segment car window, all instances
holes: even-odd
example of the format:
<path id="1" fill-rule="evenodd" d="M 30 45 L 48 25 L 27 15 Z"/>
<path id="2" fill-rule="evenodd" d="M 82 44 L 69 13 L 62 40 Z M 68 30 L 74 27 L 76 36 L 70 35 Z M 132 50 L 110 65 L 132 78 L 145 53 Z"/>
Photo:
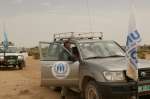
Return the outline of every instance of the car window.
<path id="1" fill-rule="evenodd" d="M 8 47 L 8 49 L 4 52 L 9 53 L 16 53 L 17 52 L 17 48 L 15 47 Z"/>
<path id="2" fill-rule="evenodd" d="M 42 44 L 41 52 L 42 56 L 42 60 L 46 60 L 59 61 L 69 61 L 70 56 L 72 56 L 67 52 L 69 51 L 67 51 L 59 44 L 51 43 L 53 44 L 44 44 L 46 45 Z"/>
<path id="3" fill-rule="evenodd" d="M 80 46 L 81 51 L 82 55 L 84 58 L 97 57 L 102 57 L 117 56 L 125 56 L 125 52 L 114 42 L 108 41 L 103 41 L 99 42 L 89 42 L 81 43 Z"/>

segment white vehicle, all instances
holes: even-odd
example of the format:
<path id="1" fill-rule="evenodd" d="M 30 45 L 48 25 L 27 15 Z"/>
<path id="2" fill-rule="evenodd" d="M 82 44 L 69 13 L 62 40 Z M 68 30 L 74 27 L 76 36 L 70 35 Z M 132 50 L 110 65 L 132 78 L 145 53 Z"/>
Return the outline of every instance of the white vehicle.
<path id="1" fill-rule="evenodd" d="M 25 61 L 24 57 L 21 53 L 17 52 L 17 48 L 14 46 L 9 46 L 7 50 L 4 51 L 4 49 L 2 45 L 0 48 L 0 67 L 7 67 L 11 66 L 16 67 L 18 66 L 19 69 L 23 69 L 24 66 L 25 68 Z"/>

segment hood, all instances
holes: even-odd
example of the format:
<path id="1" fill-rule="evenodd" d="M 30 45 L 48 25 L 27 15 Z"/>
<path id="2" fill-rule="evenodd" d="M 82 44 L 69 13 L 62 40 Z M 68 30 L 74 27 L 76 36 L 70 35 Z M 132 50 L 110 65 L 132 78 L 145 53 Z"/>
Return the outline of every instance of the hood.
<path id="1" fill-rule="evenodd" d="M 119 58 L 121 57 L 117 58 L 108 58 L 94 59 L 89 59 L 85 61 L 87 64 L 93 65 L 94 68 L 94 66 L 103 68 L 104 70 L 115 71 L 121 71 L 126 70 L 128 65 L 127 64 L 126 58 L 124 57 Z M 150 68 L 150 61 L 146 60 L 143 60 L 139 59 L 139 69 L 142 68 Z"/>
<path id="2" fill-rule="evenodd" d="M 17 53 L 5 53 L 6 56 L 19 56 L 23 54 Z M 4 56 L 4 53 L 0 53 L 0 56 Z"/>

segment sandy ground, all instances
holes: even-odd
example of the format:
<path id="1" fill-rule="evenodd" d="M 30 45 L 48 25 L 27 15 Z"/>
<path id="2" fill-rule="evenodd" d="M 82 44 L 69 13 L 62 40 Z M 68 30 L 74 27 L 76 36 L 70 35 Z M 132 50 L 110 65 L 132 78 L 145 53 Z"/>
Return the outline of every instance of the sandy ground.
<path id="1" fill-rule="evenodd" d="M 47 88 L 44 88 L 40 87 L 40 65 L 39 61 L 35 60 L 33 60 L 30 56 L 27 60 L 27 65 L 25 69 L 23 70 L 18 70 L 11 68 L 0 68 L 0 99 L 60 99 L 60 94 L 59 92 L 55 92 Z"/>
<path id="2" fill-rule="evenodd" d="M 146 59 L 149 60 L 150 60 L 150 54 L 146 54 Z"/>
<path id="3" fill-rule="evenodd" d="M 32 57 L 28 57 L 26 61 L 26 68 L 22 69 L 24 70 L 19 70 L 12 68 L 0 68 L 0 99 L 60 99 L 60 92 L 56 92 L 44 87 L 40 87 L 40 62 L 37 60 L 33 60 Z M 74 93 L 71 95 L 70 93 L 69 99 L 79 99 L 78 96 Z M 150 59 L 150 55 L 146 57 L 149 59 Z M 77 97 L 75 97 L 76 95 Z M 144 97 L 143 99 L 145 99 Z"/>

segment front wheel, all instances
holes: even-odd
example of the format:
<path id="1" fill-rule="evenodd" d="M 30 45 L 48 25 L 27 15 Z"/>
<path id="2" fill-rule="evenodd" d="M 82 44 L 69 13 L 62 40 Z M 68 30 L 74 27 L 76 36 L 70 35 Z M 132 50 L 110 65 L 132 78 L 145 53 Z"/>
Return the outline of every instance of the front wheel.
<path id="1" fill-rule="evenodd" d="M 98 86 L 95 81 L 90 81 L 90 83 L 89 81 L 85 87 L 84 91 L 84 95 L 85 99 L 103 99 L 101 94 L 98 88 Z"/>
<path id="2" fill-rule="evenodd" d="M 20 71 L 21 70 L 23 69 L 23 66 L 21 65 L 18 66 Z"/>
<path id="3" fill-rule="evenodd" d="M 16 68 L 16 65 L 13 65 L 14 68 Z"/>
<path id="4" fill-rule="evenodd" d="M 24 66 L 24 63 L 20 63 L 18 66 L 20 70 L 22 70 Z"/>
<path id="5" fill-rule="evenodd" d="M 23 62 L 18 65 L 20 71 L 21 69 L 22 71 L 23 67 L 25 67 L 25 63 Z"/>

